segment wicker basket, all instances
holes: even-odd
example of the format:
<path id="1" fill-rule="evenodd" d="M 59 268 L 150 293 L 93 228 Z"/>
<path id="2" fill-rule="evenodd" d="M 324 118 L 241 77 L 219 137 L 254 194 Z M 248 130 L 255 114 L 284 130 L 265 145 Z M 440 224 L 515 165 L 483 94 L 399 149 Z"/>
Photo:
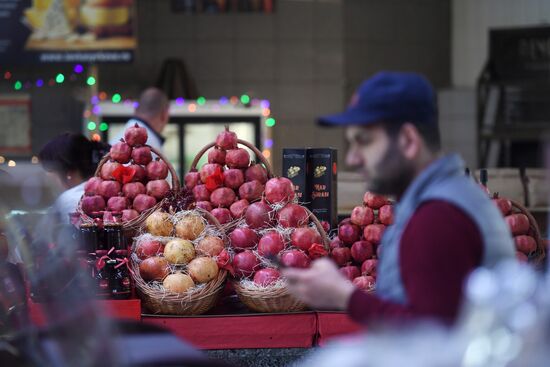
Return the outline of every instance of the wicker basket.
<path id="1" fill-rule="evenodd" d="M 137 217 L 131 221 L 123 222 L 122 225 L 123 230 L 127 238 L 132 238 L 136 232 L 143 224 L 148 216 L 162 205 L 162 199 L 153 207 L 143 212 Z M 154 147 L 147 145 L 145 145 L 151 149 L 151 152 L 158 156 L 167 166 L 170 173 L 172 184 L 172 189 L 178 190 L 180 187 L 180 182 L 177 174 L 172 165 L 166 157 Z M 93 223 L 93 219 L 83 212 L 80 201 L 78 205 L 77 212 L 79 213 L 82 223 Z M 110 155 L 108 152 L 99 163 L 94 175 L 96 177 L 100 177 L 101 169 L 104 164 L 110 160 Z"/>
<path id="2" fill-rule="evenodd" d="M 226 270 L 220 270 L 216 278 L 204 285 L 204 286 L 182 295 L 159 290 L 147 284 L 140 275 L 138 262 L 132 260 L 133 277 L 138 295 L 142 299 L 144 306 L 154 314 L 183 315 L 196 315 L 205 313 L 217 303 L 223 291 L 227 274 Z M 215 217 L 209 213 L 200 209 L 194 209 L 199 212 L 211 223 L 222 231 L 222 227 Z M 227 242 L 227 240 L 224 235 L 224 241 Z"/>
<path id="3" fill-rule="evenodd" d="M 233 286 L 241 302 L 254 311 L 267 313 L 278 312 L 295 312 L 302 311 L 308 307 L 292 296 L 288 291 L 287 286 L 282 286 L 252 287 L 247 287 L 245 282 L 233 281 Z M 325 249 L 329 251 L 329 239 L 321 224 L 314 214 L 306 208 L 312 221 L 321 235 Z"/>
<path id="4" fill-rule="evenodd" d="M 512 204 L 512 213 L 521 213 L 527 216 L 529 220 L 530 225 L 530 229 L 528 234 L 534 238 L 537 245 L 537 249 L 532 253 L 528 255 L 529 263 L 533 264 L 538 267 L 543 265 L 546 254 L 545 244 L 543 240 L 537 223 L 535 219 L 529 211 L 522 205 L 517 202 L 510 200 Z"/>

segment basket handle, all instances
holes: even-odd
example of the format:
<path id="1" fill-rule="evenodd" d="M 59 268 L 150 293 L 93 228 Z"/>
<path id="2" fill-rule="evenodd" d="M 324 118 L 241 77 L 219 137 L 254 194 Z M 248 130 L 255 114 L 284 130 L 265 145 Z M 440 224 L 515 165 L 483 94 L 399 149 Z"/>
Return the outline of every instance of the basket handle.
<path id="1" fill-rule="evenodd" d="M 244 140 L 238 139 L 237 143 L 245 146 L 254 152 L 256 158 L 260 160 L 265 167 L 269 178 L 274 178 L 272 167 L 267 160 L 259 150 L 252 144 Z M 210 149 L 216 146 L 216 142 L 212 142 L 203 147 L 197 154 L 194 159 L 191 165 L 190 171 L 196 170 L 197 165 L 201 157 Z"/>
<path id="2" fill-rule="evenodd" d="M 172 188 L 176 190 L 180 189 L 181 185 L 177 174 L 171 163 L 167 159 L 160 151 L 153 147 L 148 145 L 144 145 L 149 147 L 152 153 L 156 154 L 159 158 L 165 162 L 171 175 L 172 181 Z M 101 169 L 106 162 L 110 160 L 110 153 L 107 153 L 100 161 L 94 174 L 95 177 L 100 177 Z"/>
<path id="3" fill-rule="evenodd" d="M 326 233 L 322 225 L 318 219 L 308 208 L 304 207 L 309 216 L 309 217 L 316 227 L 322 238 L 323 243 L 323 247 L 328 251 L 330 250 L 330 242 Z"/>

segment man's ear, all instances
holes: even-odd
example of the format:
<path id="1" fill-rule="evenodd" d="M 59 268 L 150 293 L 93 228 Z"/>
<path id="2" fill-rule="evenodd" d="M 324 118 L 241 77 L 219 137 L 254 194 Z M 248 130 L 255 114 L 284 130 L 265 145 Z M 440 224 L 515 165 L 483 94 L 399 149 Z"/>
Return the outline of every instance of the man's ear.
<path id="1" fill-rule="evenodd" d="M 422 138 L 417 128 L 413 124 L 409 123 L 405 123 L 401 128 L 398 139 L 398 145 L 404 157 L 411 160 L 417 157 L 420 153 L 422 144 L 423 144 Z"/>

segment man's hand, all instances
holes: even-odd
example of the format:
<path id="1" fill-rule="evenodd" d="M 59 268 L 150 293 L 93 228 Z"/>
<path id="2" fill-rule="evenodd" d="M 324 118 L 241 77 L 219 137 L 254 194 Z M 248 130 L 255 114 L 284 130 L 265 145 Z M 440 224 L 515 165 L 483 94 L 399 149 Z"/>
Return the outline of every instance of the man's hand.
<path id="1" fill-rule="evenodd" d="M 346 310 L 350 298 L 355 289 L 352 283 L 343 276 L 332 261 L 326 258 L 322 258 L 313 262 L 311 268 L 307 269 L 300 269 L 290 268 L 282 270 L 282 275 L 287 279 L 289 291 L 298 299 L 314 308 L 337 310 Z"/>

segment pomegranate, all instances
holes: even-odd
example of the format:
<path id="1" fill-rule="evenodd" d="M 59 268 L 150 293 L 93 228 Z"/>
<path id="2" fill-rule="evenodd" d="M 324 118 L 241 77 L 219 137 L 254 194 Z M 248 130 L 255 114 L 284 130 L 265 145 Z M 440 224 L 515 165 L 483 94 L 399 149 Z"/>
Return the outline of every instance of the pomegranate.
<path id="1" fill-rule="evenodd" d="M 536 241 L 533 237 L 525 235 L 519 235 L 521 236 L 516 236 L 514 239 L 516 247 L 517 250 L 524 253 L 524 254 L 528 255 L 533 252 L 536 251 L 537 247 Z"/>
<path id="2" fill-rule="evenodd" d="M 163 286 L 167 291 L 178 294 L 182 294 L 187 292 L 187 291 L 195 286 L 193 279 L 188 275 L 181 273 L 174 273 L 176 274 L 171 274 L 166 277 L 163 282 Z"/>
<path id="3" fill-rule="evenodd" d="M 351 214 L 351 222 L 356 225 L 361 226 L 365 226 L 369 224 L 372 224 L 374 220 L 374 211 L 370 208 L 368 207 L 358 206 L 353 209 L 353 210 Z"/>
<path id="4" fill-rule="evenodd" d="M 122 191 L 124 195 L 125 196 L 129 199 L 132 200 L 139 194 L 145 194 L 146 192 L 145 186 L 140 182 L 133 182 L 125 184 L 122 188 Z"/>
<path id="5" fill-rule="evenodd" d="M 281 256 L 281 261 L 284 265 L 288 267 L 305 268 L 309 267 L 311 261 L 309 257 L 303 252 L 299 250 L 289 250 L 284 252 Z"/>
<path id="6" fill-rule="evenodd" d="M 247 170 L 246 168 L 245 177 L 246 181 L 255 181 L 253 180 L 259 181 L 264 186 L 268 179 L 267 169 L 266 171 L 265 167 L 261 164 L 252 164 Z"/>
<path id="7" fill-rule="evenodd" d="M 213 206 L 227 208 L 231 206 L 236 200 L 236 196 L 233 190 L 229 188 L 223 187 L 217 189 L 213 191 L 210 197 L 210 200 Z"/>
<path id="8" fill-rule="evenodd" d="M 229 169 L 224 172 L 224 186 L 233 189 L 238 189 L 244 182 L 244 177 L 243 173 L 241 169 Z"/>
<path id="9" fill-rule="evenodd" d="M 322 221 L 320 222 L 323 229 L 326 233 L 330 232 L 331 228 L 330 224 L 328 224 L 330 223 L 326 221 Z"/>
<path id="10" fill-rule="evenodd" d="M 337 236 L 330 241 L 330 248 L 331 250 L 335 248 L 344 247 L 346 246 L 344 244 Z"/>
<path id="11" fill-rule="evenodd" d="M 239 189 L 239 195 L 241 199 L 245 199 L 251 202 L 260 199 L 262 195 L 264 190 L 264 186 L 258 181 L 254 180 L 254 181 L 247 182 L 241 185 Z"/>
<path id="12" fill-rule="evenodd" d="M 388 201 L 386 197 L 378 195 L 375 194 L 370 192 L 366 192 L 364 195 L 363 200 L 364 204 L 373 209 L 378 209 L 387 204 L 388 204 Z"/>
<path id="13" fill-rule="evenodd" d="M 341 248 L 336 248 L 331 251 L 331 253 L 330 257 L 335 261 L 338 266 L 343 266 L 351 261 L 351 252 L 349 248 L 345 247 L 339 247 Z"/>
<path id="14" fill-rule="evenodd" d="M 114 223 L 115 221 L 115 219 L 112 212 L 107 210 L 106 210 L 104 211 L 103 212 L 103 216 L 102 218 L 103 224 L 110 223 Z"/>
<path id="15" fill-rule="evenodd" d="M 364 229 L 363 234 L 365 241 L 371 242 L 372 244 L 377 245 L 381 242 L 382 237 L 386 227 L 382 224 L 373 224 L 366 226 Z"/>
<path id="16" fill-rule="evenodd" d="M 193 171 L 187 173 L 184 178 L 185 186 L 186 188 L 191 190 L 192 189 L 199 184 L 200 179 L 200 175 L 198 171 Z"/>
<path id="17" fill-rule="evenodd" d="M 155 180 L 147 182 L 146 189 L 147 195 L 153 196 L 155 199 L 159 200 L 163 199 L 167 195 L 170 190 L 170 186 L 167 181 L 163 179 L 158 179 L 160 180 Z"/>
<path id="18" fill-rule="evenodd" d="M 190 214 L 183 217 L 177 221 L 176 226 L 176 236 L 187 240 L 194 241 L 202 234 L 206 227 L 205 222 L 201 215 L 194 214 Z"/>
<path id="19" fill-rule="evenodd" d="M 370 242 L 364 241 L 357 241 L 352 245 L 351 250 L 351 256 L 357 263 L 361 263 L 370 258 L 374 255 L 374 250 L 373 246 Z"/>
<path id="20" fill-rule="evenodd" d="M 272 221 L 271 214 L 272 208 L 264 202 L 257 202 L 251 204 L 246 210 L 245 215 L 245 219 L 248 226 L 253 229 L 258 229 L 268 227 Z"/>
<path id="21" fill-rule="evenodd" d="M 291 181 L 287 178 L 273 178 L 267 181 L 265 185 L 265 194 L 266 200 L 270 203 L 274 204 L 290 202 L 294 199 L 295 195 L 294 187 Z"/>
<path id="22" fill-rule="evenodd" d="M 105 162 L 101 168 L 100 173 L 101 178 L 104 180 L 114 180 L 112 173 L 121 166 L 121 164 L 117 162 L 113 161 L 107 161 L 109 162 Z"/>
<path id="23" fill-rule="evenodd" d="M 528 217 L 525 214 L 520 213 L 514 214 L 507 216 L 504 218 L 509 227 L 511 231 L 513 236 L 528 234 L 530 227 L 530 225 Z"/>
<path id="24" fill-rule="evenodd" d="M 308 227 L 303 228 L 298 228 L 294 230 L 291 236 L 291 244 L 296 247 L 304 251 L 306 251 L 310 248 L 313 243 L 321 243 L 321 237 L 317 231 Z"/>
<path id="25" fill-rule="evenodd" d="M 363 262 L 363 263 L 361 267 L 361 273 L 364 275 L 371 275 L 375 277 L 376 277 L 377 273 L 377 266 L 378 260 L 374 259 L 368 259 Z"/>
<path id="26" fill-rule="evenodd" d="M 350 245 L 359 240 L 361 230 L 359 226 L 352 224 L 351 224 L 345 223 L 347 224 L 340 225 L 338 229 L 338 236 L 343 243 L 347 245 Z"/>
<path id="27" fill-rule="evenodd" d="M 218 221 L 221 225 L 228 223 L 233 219 L 229 210 L 225 208 L 214 208 L 211 212 L 211 213 Z"/>
<path id="28" fill-rule="evenodd" d="M 146 172 L 144 167 L 138 164 L 132 164 L 127 167 L 134 169 L 135 173 L 132 180 L 134 182 L 142 182 L 145 180 L 146 176 Z"/>
<path id="29" fill-rule="evenodd" d="M 223 166 L 225 165 L 226 158 L 226 154 L 225 150 L 220 149 L 216 148 L 212 148 L 208 153 L 208 163 L 214 163 L 219 164 Z"/>
<path id="30" fill-rule="evenodd" d="M 168 167 L 165 162 L 161 160 L 157 157 L 156 159 L 151 162 L 146 166 L 146 170 L 147 178 L 150 180 L 160 180 L 165 179 L 168 175 Z"/>
<path id="31" fill-rule="evenodd" d="M 150 281 L 154 280 L 161 281 L 169 274 L 170 270 L 169 264 L 167 260 L 162 257 L 155 256 L 147 258 L 140 263 L 139 268 L 140 274 L 142 278 L 146 281 Z"/>
<path id="32" fill-rule="evenodd" d="M 113 145 L 110 150 L 110 155 L 111 159 L 123 164 L 128 163 L 131 157 L 132 152 L 132 148 L 127 144 L 125 143 L 123 139 L 120 139 L 120 141 Z"/>
<path id="33" fill-rule="evenodd" d="M 277 215 L 278 221 L 280 225 L 286 228 L 293 227 L 291 228 L 301 227 L 307 225 L 309 219 L 309 215 L 305 208 L 297 204 L 290 203 L 280 210 Z"/>
<path id="34" fill-rule="evenodd" d="M 96 195 L 92 196 L 85 196 L 82 198 L 82 202 L 81 204 L 83 212 L 89 215 L 104 210 L 106 205 L 104 200 L 102 196 Z"/>
<path id="35" fill-rule="evenodd" d="M 99 189 L 99 185 L 104 181 L 99 177 L 91 177 L 86 183 L 84 187 L 84 193 L 90 196 L 98 194 Z"/>
<path id="36" fill-rule="evenodd" d="M 132 147 L 136 146 L 143 145 L 147 142 L 148 136 L 147 131 L 144 127 L 140 127 L 137 123 L 133 127 L 129 127 L 125 130 L 124 135 L 124 139 L 128 145 L 132 146 Z"/>
<path id="37" fill-rule="evenodd" d="M 256 269 L 260 267 L 260 263 L 256 256 L 250 250 L 246 250 L 236 254 L 233 259 L 232 264 L 236 276 L 241 277 L 250 277 L 254 273 Z"/>
<path id="38" fill-rule="evenodd" d="M 213 257 L 219 255 L 224 248 L 224 243 L 222 239 L 218 237 L 212 236 L 206 236 L 196 245 L 196 249 L 198 253 L 204 255 Z"/>
<path id="39" fill-rule="evenodd" d="M 99 186 L 98 193 L 102 196 L 107 199 L 118 195 L 121 191 L 121 184 L 116 181 L 103 181 Z"/>
<path id="40" fill-rule="evenodd" d="M 371 276 L 366 275 L 368 276 L 362 275 L 364 276 L 359 276 L 354 279 L 353 280 L 353 284 L 358 288 L 363 290 L 368 291 L 372 290 L 375 286 L 375 278 Z"/>
<path id="41" fill-rule="evenodd" d="M 528 261 L 528 256 L 523 253 L 519 251 L 516 252 L 516 257 L 519 261 L 523 263 L 527 263 Z"/>
<path id="42" fill-rule="evenodd" d="M 222 149 L 227 150 L 234 149 L 237 147 L 237 143 L 238 141 L 237 136 L 234 132 L 230 131 L 228 126 L 226 126 L 224 131 L 218 134 L 217 138 L 216 139 L 216 146 Z"/>
<path id="43" fill-rule="evenodd" d="M 251 248 L 255 247 L 258 241 L 258 237 L 255 231 L 249 228 L 245 227 L 239 227 L 231 232 L 230 237 L 230 242 L 233 248 L 239 250 Z"/>
<path id="44" fill-rule="evenodd" d="M 188 266 L 188 270 L 190 275 L 196 283 L 206 283 L 216 278 L 219 272 L 218 266 L 215 260 L 210 257 L 200 257 L 191 261 Z"/>
<path id="45" fill-rule="evenodd" d="M 379 218 L 381 223 L 387 226 L 393 224 L 394 217 L 393 212 L 393 206 L 391 205 L 383 205 L 379 210 Z"/>
<path id="46" fill-rule="evenodd" d="M 153 240 L 149 240 L 147 241 L 143 241 L 138 244 L 135 251 L 137 256 L 142 260 L 148 258 L 152 256 L 161 255 L 164 250 L 164 246 L 161 242 Z"/>
<path id="47" fill-rule="evenodd" d="M 210 212 L 214 209 L 213 208 L 212 204 L 208 201 L 198 201 L 200 202 L 196 202 L 196 207 L 204 210 Z"/>
<path id="48" fill-rule="evenodd" d="M 157 210 L 149 215 L 146 219 L 145 224 L 145 228 L 147 232 L 155 236 L 171 236 L 174 230 L 174 226 L 172 222 L 172 216 L 168 213 L 164 212 L 160 210 Z"/>
<path id="49" fill-rule="evenodd" d="M 214 175 L 216 172 L 223 171 L 223 169 L 221 165 L 217 164 L 211 164 L 210 163 L 203 165 L 203 166 L 200 171 L 200 177 L 202 182 L 205 183 L 207 178 Z"/>
<path id="50" fill-rule="evenodd" d="M 278 270 L 271 268 L 265 268 L 257 271 L 253 279 L 254 283 L 255 283 L 261 286 L 268 286 L 277 282 L 280 277 L 280 273 Z"/>
<path id="51" fill-rule="evenodd" d="M 121 218 L 122 222 L 127 222 L 132 220 L 138 217 L 139 215 L 139 213 L 134 209 L 125 209 L 122 211 L 122 215 Z"/>
<path id="52" fill-rule="evenodd" d="M 496 204 L 503 216 L 507 216 L 511 211 L 512 209 L 512 205 L 511 201 L 503 198 L 495 198 L 492 202 Z"/>
<path id="53" fill-rule="evenodd" d="M 109 197 L 107 204 L 107 209 L 113 212 L 121 212 L 128 207 L 128 200 L 126 197 L 120 196 L 114 196 L 110 198 Z"/>
<path id="54" fill-rule="evenodd" d="M 237 201 L 230 206 L 230 211 L 233 218 L 236 219 L 243 217 L 249 205 L 249 203 L 246 199 L 242 199 L 242 200 Z"/>
<path id="55" fill-rule="evenodd" d="M 242 148 L 238 148 L 236 149 L 232 149 L 227 151 L 226 156 L 226 165 L 230 168 L 248 168 L 250 163 L 250 157 L 249 152 Z"/>
<path id="56" fill-rule="evenodd" d="M 352 280 L 360 276 L 360 272 L 358 266 L 349 265 L 339 269 L 340 273 L 346 277 L 349 281 L 354 281 Z"/>
<path id="57" fill-rule="evenodd" d="M 133 203 L 133 208 L 139 212 L 140 213 L 141 213 L 151 208 L 156 205 L 156 200 L 154 197 L 144 194 L 138 194 L 134 200 Z"/>
<path id="58" fill-rule="evenodd" d="M 211 196 L 210 192 L 204 184 L 199 184 L 193 188 L 193 193 L 196 201 L 210 201 Z"/>
<path id="59" fill-rule="evenodd" d="M 275 231 L 272 231 L 262 236 L 258 244 L 258 254 L 264 257 L 271 256 L 275 256 L 285 248 L 284 240 L 281 234 Z"/>
<path id="60" fill-rule="evenodd" d="M 146 146 L 143 147 L 135 148 L 134 148 L 132 152 L 132 160 L 137 164 L 144 165 L 148 165 L 152 160 L 152 154 L 150 148 Z"/>
<path id="61" fill-rule="evenodd" d="M 194 246 L 191 241 L 177 238 L 169 241 L 165 246 L 163 254 L 167 261 L 172 264 L 176 264 L 183 265 L 188 263 L 195 258 L 196 254 Z"/>

